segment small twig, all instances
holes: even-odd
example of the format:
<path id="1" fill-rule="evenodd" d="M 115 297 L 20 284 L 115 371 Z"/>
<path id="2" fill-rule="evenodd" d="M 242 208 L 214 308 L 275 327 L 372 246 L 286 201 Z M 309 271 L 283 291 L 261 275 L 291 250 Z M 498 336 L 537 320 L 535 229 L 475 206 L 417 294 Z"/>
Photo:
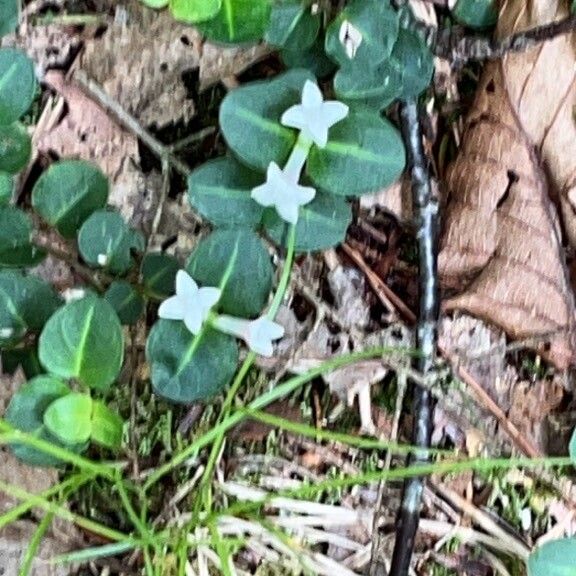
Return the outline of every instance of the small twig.
<path id="1" fill-rule="evenodd" d="M 416 362 L 417 370 L 426 378 L 434 373 L 437 349 L 437 323 L 440 302 L 437 266 L 438 206 L 433 197 L 418 117 L 417 99 L 412 99 L 403 103 L 400 109 L 401 129 L 406 146 L 412 184 L 413 203 L 416 213 L 418 234 L 419 272 L 419 294 L 420 300 L 416 344 L 421 353 Z M 418 525 L 423 487 L 423 477 L 414 477 L 405 482 L 396 540 L 391 563 L 391 573 L 395 576 L 403 576 L 409 573 L 411 559 Z M 425 448 L 429 447 L 432 427 L 432 394 L 427 390 L 417 386 L 414 395 L 414 415 L 413 444 Z M 428 462 L 428 453 L 424 450 L 413 456 L 412 460 L 417 463 Z"/>
<path id="2" fill-rule="evenodd" d="M 178 158 L 171 152 L 170 147 L 163 144 L 151 134 L 131 115 L 116 101 L 109 96 L 96 82 L 91 79 L 81 70 L 77 70 L 74 74 L 74 78 L 78 83 L 89 95 L 94 100 L 104 109 L 113 115 L 120 124 L 135 135 L 161 160 L 165 160 L 185 178 L 190 174 L 191 170 L 189 166 Z"/>
<path id="3" fill-rule="evenodd" d="M 462 65 L 471 60 L 492 60 L 499 59 L 511 52 L 521 52 L 531 48 L 538 44 L 552 39 L 556 37 L 576 30 L 576 15 L 572 15 L 567 18 L 520 32 L 499 40 L 484 37 L 472 36 L 459 37 L 449 36 L 447 41 L 438 40 L 435 51 L 436 55 L 446 58 L 456 65 Z M 447 30 L 444 34 L 451 34 Z"/>
<path id="4" fill-rule="evenodd" d="M 403 317 L 409 323 L 413 325 L 416 323 L 416 316 L 404 303 L 381 279 L 366 263 L 360 253 L 345 242 L 341 247 L 346 254 L 361 270 L 365 275 L 368 281 L 385 306 L 392 312 L 396 312 Z"/>
<path id="5" fill-rule="evenodd" d="M 57 259 L 67 264 L 81 277 L 98 291 L 102 294 L 105 290 L 105 287 L 95 275 L 91 269 L 79 263 L 77 259 L 72 255 L 48 242 L 43 238 L 37 235 L 34 239 L 34 245 L 43 250 Z"/>

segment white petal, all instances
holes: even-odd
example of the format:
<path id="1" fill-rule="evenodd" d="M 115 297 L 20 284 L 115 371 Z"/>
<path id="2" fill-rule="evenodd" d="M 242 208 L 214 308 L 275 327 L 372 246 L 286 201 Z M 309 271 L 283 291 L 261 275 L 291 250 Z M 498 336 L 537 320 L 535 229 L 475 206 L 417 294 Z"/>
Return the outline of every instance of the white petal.
<path id="1" fill-rule="evenodd" d="M 265 331 L 266 335 L 272 340 L 281 339 L 284 335 L 285 331 L 283 326 L 277 323 L 267 319 L 264 319 L 263 325 L 262 327 Z"/>
<path id="2" fill-rule="evenodd" d="M 221 291 L 219 288 L 211 287 L 207 287 L 199 289 L 198 296 L 199 303 L 201 307 L 205 312 L 205 316 L 209 313 L 210 309 L 218 302 L 221 296 Z"/>
<path id="3" fill-rule="evenodd" d="M 170 320 L 183 320 L 184 316 L 184 308 L 182 299 L 178 296 L 173 296 L 162 302 L 159 308 L 158 314 L 160 318 Z"/>
<path id="4" fill-rule="evenodd" d="M 189 307 L 185 312 L 184 318 L 184 322 L 187 328 L 192 334 L 197 335 L 200 331 L 204 320 L 203 315 L 203 309 L 199 306 L 195 306 L 193 307 Z"/>
<path id="5" fill-rule="evenodd" d="M 251 196 L 254 200 L 262 206 L 266 207 L 274 205 L 274 191 L 268 182 L 252 189 Z"/>
<path id="6" fill-rule="evenodd" d="M 277 212 L 282 219 L 287 222 L 294 225 L 296 224 L 298 220 L 299 206 L 292 201 L 281 201 L 276 203 L 275 207 Z"/>
<path id="7" fill-rule="evenodd" d="M 316 194 L 316 189 L 312 187 L 297 186 L 293 189 L 292 194 L 292 198 L 294 203 L 300 206 L 307 204 L 313 200 Z"/>
<path id="8" fill-rule="evenodd" d="M 317 118 L 312 121 L 310 121 L 306 128 L 307 135 L 309 136 L 318 147 L 323 148 L 326 146 L 328 138 L 328 126 L 324 123 L 322 118 Z"/>
<path id="9" fill-rule="evenodd" d="M 273 346 L 270 340 L 264 340 L 262 341 L 251 341 L 247 342 L 250 349 L 257 354 L 266 357 L 271 357 L 273 354 Z"/>
<path id="10" fill-rule="evenodd" d="M 349 107 L 345 104 L 341 102 L 337 101 L 326 101 L 322 106 L 322 116 L 323 120 L 328 124 L 328 128 L 332 126 L 343 119 L 348 115 L 349 111 Z"/>
<path id="11" fill-rule="evenodd" d="M 299 129 L 303 129 L 307 125 L 308 121 L 304 110 L 302 105 L 294 105 L 285 111 L 282 116 L 280 122 L 285 126 L 291 127 Z"/>
<path id="12" fill-rule="evenodd" d="M 184 270 L 178 270 L 176 277 L 176 291 L 177 295 L 182 295 L 185 299 L 187 301 L 195 296 L 198 290 L 198 286 L 191 276 Z"/>
<path id="13" fill-rule="evenodd" d="M 323 96 L 317 84 L 307 79 L 303 88 L 302 97 L 302 105 L 306 108 L 313 108 L 317 107 L 321 105 L 323 101 Z"/>

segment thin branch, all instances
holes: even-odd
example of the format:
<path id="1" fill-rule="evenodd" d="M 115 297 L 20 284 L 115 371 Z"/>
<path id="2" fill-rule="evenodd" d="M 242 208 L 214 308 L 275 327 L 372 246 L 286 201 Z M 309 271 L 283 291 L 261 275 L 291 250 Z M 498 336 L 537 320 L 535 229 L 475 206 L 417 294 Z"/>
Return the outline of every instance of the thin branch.
<path id="1" fill-rule="evenodd" d="M 462 32 L 454 34 L 452 30 L 447 29 L 440 32 L 435 43 L 434 51 L 436 55 L 450 60 L 455 65 L 460 66 L 471 60 L 492 60 L 499 59 L 511 52 L 521 52 L 531 48 L 541 43 L 576 30 L 576 15 L 572 15 L 564 19 L 522 31 L 500 40 L 479 36 L 462 36 Z"/>
<path id="2" fill-rule="evenodd" d="M 434 373 L 437 348 L 437 322 L 439 311 L 439 289 L 437 267 L 438 206 L 432 194 L 426 158 L 423 150 L 421 130 L 419 125 L 417 99 L 411 99 L 402 104 L 400 111 L 402 133 L 407 149 L 408 162 L 411 176 L 413 200 L 417 221 L 417 235 L 419 258 L 419 291 L 420 299 L 418 325 L 416 340 L 421 353 L 416 362 L 416 369 L 426 378 Z M 399 513 L 397 535 L 391 563 L 391 573 L 395 576 L 404 576 L 408 574 L 418 525 L 423 487 L 423 477 L 414 477 L 405 482 L 401 509 Z M 429 447 L 432 427 L 432 396 L 429 391 L 417 386 L 414 392 L 414 425 L 412 443 L 423 448 Z M 424 463 L 428 461 L 427 451 L 423 450 L 412 458 L 411 463 Z"/>
<path id="3" fill-rule="evenodd" d="M 171 151 L 170 147 L 163 144 L 151 134 L 132 116 L 117 102 L 108 95 L 96 82 L 92 80 L 82 71 L 79 70 L 74 73 L 74 78 L 85 92 L 104 109 L 113 115 L 119 123 L 132 133 L 136 135 L 160 160 L 165 160 L 178 172 L 186 178 L 190 174 L 191 170 L 189 166 L 174 155 Z"/>

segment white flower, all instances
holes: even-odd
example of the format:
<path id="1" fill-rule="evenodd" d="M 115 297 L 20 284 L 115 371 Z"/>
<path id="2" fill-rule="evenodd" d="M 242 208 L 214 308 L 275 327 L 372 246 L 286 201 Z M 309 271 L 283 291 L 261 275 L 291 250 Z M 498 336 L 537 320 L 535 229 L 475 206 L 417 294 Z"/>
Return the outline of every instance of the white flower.
<path id="1" fill-rule="evenodd" d="M 195 335 L 199 333 L 202 325 L 210 313 L 211 308 L 217 303 L 221 295 L 221 289 L 212 287 L 198 288 L 197 284 L 188 273 L 183 270 L 179 270 L 176 277 L 176 295 L 169 298 L 162 303 L 159 309 L 159 317 L 163 319 L 172 320 L 183 320 L 188 330 Z"/>
<path id="2" fill-rule="evenodd" d="M 273 347 L 272 342 L 283 337 L 284 333 L 284 329 L 281 325 L 270 320 L 264 316 L 258 318 L 252 321 L 225 315 L 219 315 L 211 320 L 212 326 L 223 332 L 242 339 L 252 351 L 263 356 L 270 357 L 273 353 Z"/>
<path id="3" fill-rule="evenodd" d="M 349 110 L 348 106 L 338 101 L 324 101 L 322 93 L 315 83 L 308 80 L 304 86 L 302 94 L 302 103 L 291 107 L 285 111 L 281 118 L 281 124 L 301 130 L 305 137 L 310 138 L 318 147 L 322 148 L 326 146 L 328 139 L 328 132 L 329 128 L 347 116 Z"/>
<path id="4" fill-rule="evenodd" d="M 265 183 L 254 188 L 251 193 L 251 197 L 257 202 L 263 206 L 274 206 L 276 210 L 282 219 L 292 224 L 297 224 L 299 207 L 308 203 L 315 197 L 316 192 L 315 188 L 300 186 L 291 175 L 283 172 L 275 162 L 271 162 L 267 171 L 267 179 Z"/>

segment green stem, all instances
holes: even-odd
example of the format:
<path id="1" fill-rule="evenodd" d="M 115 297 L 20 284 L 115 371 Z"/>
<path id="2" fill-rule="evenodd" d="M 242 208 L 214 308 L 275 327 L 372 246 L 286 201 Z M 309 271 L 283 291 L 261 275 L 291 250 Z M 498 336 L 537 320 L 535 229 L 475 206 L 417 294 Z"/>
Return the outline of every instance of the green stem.
<path id="1" fill-rule="evenodd" d="M 32 565 L 41 542 L 53 519 L 53 514 L 49 513 L 44 516 L 34 532 L 27 547 L 23 560 L 18 573 L 18 576 L 29 576 L 31 573 Z"/>
<path id="2" fill-rule="evenodd" d="M 314 379 L 339 368 L 364 360 L 378 358 L 384 355 L 402 352 L 414 356 L 413 350 L 389 347 L 384 348 L 375 348 L 336 357 L 331 359 L 302 375 L 295 376 L 249 403 L 245 410 L 260 410 L 282 398 L 289 395 Z M 203 448 L 211 444 L 218 438 L 223 435 L 229 430 L 247 418 L 246 412 L 238 411 L 231 414 L 213 428 L 195 440 L 184 449 L 150 475 L 143 487 L 143 491 L 147 491 L 162 478 L 167 474 L 195 455 Z"/>
<path id="3" fill-rule="evenodd" d="M 268 312 L 267 316 L 270 320 L 274 319 L 283 300 L 289 283 L 294 256 L 295 248 L 295 226 L 290 226 L 289 232 L 288 247 L 286 258 L 279 284 Z M 221 422 L 228 417 L 231 411 L 232 405 L 243 382 L 254 362 L 256 357 L 256 353 L 250 352 L 239 370 L 227 395 L 223 404 L 219 421 Z M 219 454 L 223 445 L 225 432 L 223 431 L 217 438 L 213 446 L 199 487 L 202 489 L 210 482 L 216 463 Z"/>

